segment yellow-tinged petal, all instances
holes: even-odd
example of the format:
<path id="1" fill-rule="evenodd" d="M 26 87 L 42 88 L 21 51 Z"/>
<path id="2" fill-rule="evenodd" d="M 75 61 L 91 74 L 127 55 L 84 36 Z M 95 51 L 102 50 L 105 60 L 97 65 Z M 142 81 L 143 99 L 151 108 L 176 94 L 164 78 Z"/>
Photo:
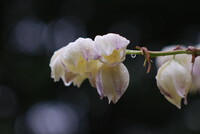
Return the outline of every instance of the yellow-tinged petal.
<path id="1" fill-rule="evenodd" d="M 156 78 L 157 82 L 157 84 L 161 92 L 169 102 L 170 102 L 179 108 L 181 108 L 181 102 L 182 98 L 186 99 L 188 93 L 192 80 L 190 71 L 187 69 L 175 59 L 172 59 L 161 66 L 158 71 Z"/>
<path id="2" fill-rule="evenodd" d="M 60 49 L 55 52 L 54 53 L 52 57 L 49 65 L 51 68 L 51 77 L 54 78 L 54 81 L 59 81 L 60 77 L 65 73 L 65 68 L 63 64 L 62 63 L 61 58 L 60 56 L 64 49 L 65 48 L 62 48 Z"/>
<path id="3" fill-rule="evenodd" d="M 97 60 L 99 57 L 94 47 L 94 41 L 88 38 L 84 39 L 85 38 L 80 38 L 73 42 L 69 43 L 68 45 L 56 51 L 52 57 L 50 64 L 50 66 L 52 70 L 52 78 L 54 78 L 56 82 L 57 81 L 61 78 L 66 86 L 68 86 L 72 83 L 77 86 L 79 87 L 86 78 L 89 78 L 90 81 L 93 86 L 96 85 L 95 77 L 98 71 L 98 70 L 102 63 Z"/>
<path id="4" fill-rule="evenodd" d="M 113 103 L 116 103 L 126 90 L 128 86 L 129 82 L 129 73 L 126 67 L 122 63 L 116 66 L 108 66 L 104 64 L 103 64 L 99 70 L 99 71 L 96 77 L 96 84 L 97 90 L 99 94 L 101 97 L 102 99 L 105 95 L 106 98 L 107 96 L 110 104 L 111 100 Z"/>
<path id="5" fill-rule="evenodd" d="M 90 39 L 78 38 L 75 42 L 69 43 L 65 50 L 62 54 L 62 61 L 66 68 L 69 72 L 74 72 L 72 73 L 83 75 L 88 72 L 91 72 L 98 62 L 95 58 L 99 57 L 94 48 L 94 42 Z"/>
<path id="6" fill-rule="evenodd" d="M 100 55 L 100 61 L 108 65 L 113 66 L 114 66 L 121 63 L 125 58 L 125 54 L 126 48 L 130 41 L 123 37 L 117 34 L 116 34 L 111 33 L 106 35 L 100 36 L 96 36 L 94 40 L 95 44 L 96 52 L 97 50 L 99 57 Z"/>
<path id="7" fill-rule="evenodd" d="M 87 77 L 84 75 L 83 76 L 79 75 L 77 76 L 73 79 L 73 85 L 79 87 L 80 87 L 83 82 Z"/>

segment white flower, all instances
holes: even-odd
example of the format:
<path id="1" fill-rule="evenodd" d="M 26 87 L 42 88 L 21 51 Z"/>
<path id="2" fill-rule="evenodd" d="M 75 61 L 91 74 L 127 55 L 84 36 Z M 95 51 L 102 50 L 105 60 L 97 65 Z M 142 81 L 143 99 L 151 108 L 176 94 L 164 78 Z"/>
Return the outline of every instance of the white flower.
<path id="1" fill-rule="evenodd" d="M 129 74 L 127 68 L 121 63 L 125 58 L 126 47 L 130 42 L 126 39 L 116 34 L 109 34 L 102 36 L 96 36 L 95 41 L 88 38 L 80 38 L 75 41 L 70 43 L 66 46 L 56 51 L 52 57 L 50 63 L 52 78 L 54 78 L 54 81 L 58 81 L 61 78 L 66 86 L 68 86 L 72 83 L 77 86 L 80 87 L 83 81 L 88 78 L 92 86 L 97 88 L 97 90 L 101 97 L 107 96 L 110 102 L 116 103 L 122 95 L 126 90 L 128 86 L 129 80 Z"/>
<path id="2" fill-rule="evenodd" d="M 161 92 L 169 102 L 170 102 L 179 108 L 181 108 L 181 99 L 184 98 L 186 103 L 186 101 L 187 95 L 192 81 L 191 74 L 191 72 L 183 66 L 180 62 L 175 59 L 171 59 L 173 60 L 168 61 L 162 65 L 159 69 L 156 77 L 157 83 L 158 86 Z"/>
<path id="3" fill-rule="evenodd" d="M 95 47 L 97 51 L 100 56 L 100 61 L 108 65 L 113 66 L 114 66 L 121 63 L 125 58 L 126 52 L 126 48 L 130 41 L 123 37 L 117 34 L 115 34 L 111 33 L 106 35 L 100 36 L 96 36 L 94 40 L 95 42 Z"/>
<path id="4" fill-rule="evenodd" d="M 88 77 L 93 70 L 98 70 L 96 69 L 98 66 L 98 61 L 94 59 L 98 57 L 98 56 L 94 48 L 94 43 L 91 39 L 87 39 L 79 38 L 74 42 L 70 43 L 66 46 L 56 51 L 52 57 L 50 62 L 51 72 L 52 70 L 52 75 L 51 75 L 54 80 L 57 81 L 61 78 L 66 86 L 69 86 L 73 81 L 73 84 L 78 86 L 78 88 L 87 77 L 88 79 Z"/>

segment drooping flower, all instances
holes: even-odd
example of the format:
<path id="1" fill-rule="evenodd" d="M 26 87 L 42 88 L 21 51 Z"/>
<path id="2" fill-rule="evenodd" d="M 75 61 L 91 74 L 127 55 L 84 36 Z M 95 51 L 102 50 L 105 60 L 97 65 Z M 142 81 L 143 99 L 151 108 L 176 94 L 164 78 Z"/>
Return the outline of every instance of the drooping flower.
<path id="1" fill-rule="evenodd" d="M 114 66 L 121 63 L 123 60 L 124 62 L 126 52 L 126 48 L 130 41 L 123 37 L 117 34 L 115 34 L 111 33 L 106 35 L 100 36 L 96 36 L 94 40 L 95 42 L 95 47 L 97 51 L 100 56 L 100 61 L 110 66 Z"/>
<path id="2" fill-rule="evenodd" d="M 103 96 L 108 97 L 109 101 L 110 104 L 111 100 L 113 103 L 116 103 L 126 90 L 128 86 L 129 82 L 129 73 L 127 69 L 124 65 L 123 63 L 118 64 L 120 65 L 114 66 L 109 66 L 105 64 L 101 66 L 97 75 L 96 80 L 96 84 L 97 90 L 99 94 L 101 97 L 101 98 L 105 97 Z"/>
<path id="3" fill-rule="evenodd" d="M 74 42 L 70 43 L 66 46 L 56 51 L 52 57 L 50 62 L 50 66 L 52 71 L 52 79 L 53 77 L 55 81 L 58 81 L 61 77 L 66 86 L 69 86 L 73 81 L 73 84 L 78 86 L 79 87 L 85 79 L 89 77 L 90 73 L 97 69 L 99 64 L 97 60 L 95 60 L 98 56 L 94 48 L 94 43 L 91 39 L 87 39 L 79 38 Z"/>
<path id="4" fill-rule="evenodd" d="M 66 86 L 68 86 L 72 83 L 77 86 L 80 87 L 83 81 L 88 78 L 92 86 L 97 88 L 97 90 L 101 97 L 107 96 L 110 102 L 116 103 L 125 91 L 127 88 L 129 81 L 129 74 L 127 68 L 121 63 L 125 58 L 125 54 L 126 48 L 129 43 L 127 39 L 116 34 L 109 34 L 102 36 L 96 36 L 94 41 L 88 38 L 80 38 L 75 41 L 70 43 L 66 46 L 56 51 L 52 57 L 50 63 L 52 77 L 56 82 L 61 78 Z"/>
<path id="5" fill-rule="evenodd" d="M 170 102 L 179 108 L 181 108 L 181 102 L 182 98 L 184 98 L 186 103 L 187 96 L 192 80 L 191 76 L 191 72 L 183 66 L 180 62 L 175 59 L 170 59 L 172 60 L 168 61 L 161 66 L 158 71 L 156 78 L 157 82 L 157 86 L 158 86 L 161 92 L 169 102 Z"/>

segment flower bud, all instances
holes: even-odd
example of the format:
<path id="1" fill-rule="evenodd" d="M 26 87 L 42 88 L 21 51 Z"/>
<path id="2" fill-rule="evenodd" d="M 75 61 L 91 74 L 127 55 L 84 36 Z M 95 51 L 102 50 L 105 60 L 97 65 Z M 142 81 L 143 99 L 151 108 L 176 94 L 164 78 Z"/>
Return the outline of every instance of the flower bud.
<path id="1" fill-rule="evenodd" d="M 161 92 L 169 102 L 170 102 L 179 108 L 181 108 L 181 101 L 183 97 L 185 100 L 185 104 L 187 103 L 187 99 L 186 101 L 187 96 L 192 80 L 191 76 L 191 72 L 183 66 L 180 62 L 175 59 L 171 59 L 165 63 L 159 68 L 156 78 L 157 82 L 157 86 L 158 86 Z"/>

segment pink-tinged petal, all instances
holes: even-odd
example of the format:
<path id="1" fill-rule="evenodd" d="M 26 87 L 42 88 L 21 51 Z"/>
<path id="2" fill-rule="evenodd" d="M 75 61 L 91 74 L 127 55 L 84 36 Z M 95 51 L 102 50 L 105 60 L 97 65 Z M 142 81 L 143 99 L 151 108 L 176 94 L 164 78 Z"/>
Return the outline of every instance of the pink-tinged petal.
<path id="1" fill-rule="evenodd" d="M 76 42 L 72 42 L 70 43 L 66 46 L 65 51 L 64 49 L 61 55 L 62 61 L 65 65 L 68 69 L 69 68 L 72 67 L 77 66 L 80 61 L 81 60 L 83 59 L 79 48 L 77 46 Z"/>
<path id="2" fill-rule="evenodd" d="M 94 46 L 94 41 L 92 39 L 88 38 L 80 38 L 76 40 L 76 45 L 78 50 L 79 49 L 82 55 L 86 61 L 95 60 L 99 58 L 98 52 L 97 54 L 95 47 Z"/>
<path id="3" fill-rule="evenodd" d="M 158 71 L 156 78 L 157 82 L 157 84 L 161 92 L 169 102 L 170 102 L 179 108 L 181 108 L 181 101 L 182 97 L 186 101 L 187 96 L 192 80 L 190 71 L 177 61 L 178 60 L 172 59 L 161 66 Z"/>
<path id="4" fill-rule="evenodd" d="M 126 90 L 128 86 L 129 82 L 129 73 L 126 67 L 122 63 L 116 66 L 108 66 L 104 64 L 103 64 L 99 70 L 99 71 L 96 77 L 96 84 L 97 90 L 101 98 L 106 97 L 108 97 L 109 103 L 112 101 L 114 103 L 116 103 L 120 98 Z"/>
<path id="5" fill-rule="evenodd" d="M 95 44 L 95 48 L 98 53 L 100 57 L 100 61 L 108 65 L 113 66 L 114 66 L 121 63 L 125 58 L 125 54 L 126 48 L 130 41 L 123 37 L 117 34 L 115 34 L 111 33 L 106 35 L 100 36 L 96 36 L 94 40 Z"/>
<path id="6" fill-rule="evenodd" d="M 65 50 L 62 54 L 61 56 L 62 60 L 62 62 L 65 66 L 68 71 L 73 73 L 83 75 L 86 73 L 91 72 L 96 65 L 99 61 L 94 59 L 98 57 L 98 55 L 94 48 L 94 43 L 91 39 L 85 38 L 87 39 L 81 38 L 80 38 L 75 41 L 76 42 L 69 43 Z"/>
<path id="7" fill-rule="evenodd" d="M 95 66 L 94 66 L 92 71 L 88 73 L 87 73 L 89 81 L 91 85 L 91 86 L 96 88 L 96 79 L 99 69 L 102 65 L 101 61 L 100 63 L 99 61 L 96 65 L 95 63 Z M 99 94 L 100 94 L 100 93 L 99 92 Z"/>
<path id="8" fill-rule="evenodd" d="M 110 33 L 102 36 L 99 36 L 99 35 L 95 37 L 94 42 L 95 40 L 95 46 L 97 50 L 100 54 L 105 55 L 107 56 L 112 54 L 114 50 L 117 50 L 122 48 L 126 48 L 130 41 L 123 37 L 117 34 Z"/>

